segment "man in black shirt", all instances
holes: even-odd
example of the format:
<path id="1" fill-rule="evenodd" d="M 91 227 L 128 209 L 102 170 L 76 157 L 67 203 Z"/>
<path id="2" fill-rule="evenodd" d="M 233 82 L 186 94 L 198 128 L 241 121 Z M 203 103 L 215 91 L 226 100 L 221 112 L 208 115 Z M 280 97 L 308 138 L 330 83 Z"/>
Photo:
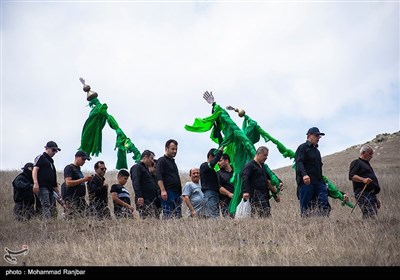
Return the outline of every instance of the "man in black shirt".
<path id="1" fill-rule="evenodd" d="M 155 155 L 152 151 L 146 150 L 141 154 L 141 161 L 131 167 L 130 172 L 132 183 L 133 188 L 135 193 L 135 204 L 141 218 L 152 217 L 159 218 L 160 214 L 159 207 L 158 187 L 155 180 L 150 172 L 149 168 L 154 165 L 154 157 Z"/>
<path id="2" fill-rule="evenodd" d="M 178 141 L 171 139 L 166 142 L 165 147 L 165 154 L 157 160 L 156 171 L 157 182 L 161 192 L 161 203 L 163 214 L 163 219 L 176 218 L 181 218 L 182 216 L 181 208 L 182 200 L 181 196 L 182 192 L 182 188 L 178 169 L 174 159 L 177 153 L 178 145 Z"/>
<path id="3" fill-rule="evenodd" d="M 110 190 L 114 206 L 114 214 L 117 219 L 122 218 L 134 218 L 133 214 L 135 209 L 131 204 L 130 193 L 125 187 L 126 184 L 129 178 L 129 171 L 122 169 L 117 173 L 117 179 L 118 183 L 112 185 Z"/>
<path id="4" fill-rule="evenodd" d="M 252 216 L 267 217 L 271 216 L 270 209 L 270 205 L 269 201 L 270 197 L 269 190 L 276 194 L 277 189 L 271 185 L 269 177 L 264 167 L 264 164 L 268 156 L 269 151 L 267 147 L 261 145 L 257 150 L 254 159 L 247 163 L 244 167 L 242 173 L 242 182 L 243 200 L 250 200 Z M 277 196 L 276 201 L 278 202 L 280 201 L 279 196 Z"/>
<path id="5" fill-rule="evenodd" d="M 104 161 L 97 161 L 94 166 L 95 174 L 93 178 L 87 183 L 87 187 L 89 196 L 89 204 L 90 214 L 99 219 L 106 218 L 111 218 L 110 210 L 108 207 L 108 184 L 104 183 L 105 181 L 105 174 L 107 169 L 105 165 Z"/>
<path id="6" fill-rule="evenodd" d="M 307 133 L 307 140 L 297 148 L 295 155 L 296 175 L 296 179 L 298 191 L 298 196 L 300 204 L 301 216 L 306 217 L 312 214 L 325 216 L 329 216 L 331 208 L 328 199 L 328 189 L 322 178 L 322 164 L 323 166 L 321 155 L 318 149 L 318 144 L 320 137 L 326 134 L 320 132 L 317 127 L 311 127 Z"/>
<path id="7" fill-rule="evenodd" d="M 45 147 L 45 152 L 35 158 L 34 165 L 32 172 L 33 182 L 33 193 L 38 194 L 42 206 L 42 210 L 43 218 L 47 219 L 51 218 L 55 218 L 57 214 L 56 207 L 56 202 L 53 193 L 54 190 L 61 198 L 60 190 L 57 183 L 57 176 L 53 158 L 57 152 L 62 151 L 54 141 L 48 141 Z"/>
<path id="8" fill-rule="evenodd" d="M 212 218 L 216 218 L 220 216 L 219 209 L 219 193 L 220 185 L 218 177 L 216 172 L 214 168 L 219 161 L 222 155 L 223 147 L 221 146 L 218 150 L 214 148 L 210 149 L 207 155 L 207 161 L 201 164 L 200 169 L 200 176 L 202 191 L 204 195 L 205 206 L 204 208 L 206 217 Z"/>
<path id="9" fill-rule="evenodd" d="M 224 217 L 228 217 L 233 218 L 234 214 L 229 213 L 229 205 L 231 200 L 233 196 L 234 189 L 234 185 L 230 181 L 233 175 L 233 169 L 230 163 L 230 158 L 228 154 L 222 154 L 222 155 L 218 163 L 220 169 L 217 173 L 220 185 L 220 189 L 219 190 L 220 194 L 219 199 L 220 197 L 220 205 L 223 218 Z"/>
<path id="10" fill-rule="evenodd" d="M 349 175 L 349 179 L 353 182 L 353 188 L 355 197 L 362 212 L 364 218 L 375 217 L 379 208 L 380 208 L 381 203 L 377 196 L 381 189 L 376 175 L 373 169 L 370 164 L 370 160 L 372 159 L 374 152 L 371 146 L 367 145 L 363 145 L 360 150 L 360 155 L 358 159 L 352 161 L 350 165 Z"/>
<path id="11" fill-rule="evenodd" d="M 87 205 L 85 200 L 86 190 L 85 182 L 91 181 L 92 176 L 84 176 L 81 171 L 80 167 L 85 164 L 86 160 L 90 160 L 84 151 L 78 151 L 75 155 L 75 159 L 73 163 L 68 165 L 64 169 L 64 176 L 66 188 L 65 199 L 68 211 L 67 212 L 67 217 L 70 218 L 79 217 L 83 217 L 86 213 L 86 209 Z"/>

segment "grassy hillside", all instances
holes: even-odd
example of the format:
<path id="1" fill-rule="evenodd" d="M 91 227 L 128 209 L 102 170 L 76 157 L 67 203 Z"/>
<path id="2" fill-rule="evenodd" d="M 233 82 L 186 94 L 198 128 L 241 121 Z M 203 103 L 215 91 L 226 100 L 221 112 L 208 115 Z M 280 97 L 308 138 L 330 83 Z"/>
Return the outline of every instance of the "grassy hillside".
<path id="1" fill-rule="evenodd" d="M 400 157 L 399 153 L 400 149 L 400 131 L 392 134 L 384 133 L 386 134 L 380 134 L 370 141 L 349 147 L 345 150 L 323 157 L 323 162 L 324 164 L 323 169 L 324 173 L 339 172 L 347 173 L 351 161 L 357 158 L 360 149 L 362 145 L 367 144 L 371 145 L 375 151 L 371 164 L 376 172 L 379 173 L 400 174 Z M 275 170 L 278 172 L 282 171 L 287 172 L 290 168 L 289 166 Z"/>
<path id="2" fill-rule="evenodd" d="M 386 179 L 396 181 L 400 176 L 400 131 L 392 134 L 385 133 L 377 135 L 375 138 L 368 142 L 355 145 L 344 150 L 322 158 L 323 164 L 323 172 L 339 189 L 348 193 L 352 193 L 352 183 L 348 179 L 348 175 L 350 163 L 359 156 L 359 152 L 362 145 L 367 144 L 371 145 L 375 152 L 371 164 L 380 181 Z M 287 166 L 273 171 L 279 176 L 283 176 L 283 174 L 288 174 L 292 173 L 292 178 L 288 178 L 286 182 L 290 185 L 295 185 L 295 174 L 291 166 Z M 337 180 L 332 180 L 333 176 Z M 381 183 L 384 187 L 386 186 Z"/>
<path id="3" fill-rule="evenodd" d="M 340 201 L 331 200 L 332 212 L 330 218 L 300 218 L 293 170 L 289 166 L 275 171 L 285 184 L 281 203 L 271 202 L 272 210 L 272 217 L 268 219 L 231 220 L 227 219 L 207 220 L 188 219 L 163 221 L 154 219 L 144 220 L 123 220 L 99 221 L 88 219 L 66 221 L 61 219 L 45 222 L 38 219 L 23 223 L 14 221 L 12 215 L 13 200 L 11 182 L 18 171 L 1 172 L 0 203 L 0 248 L 21 249 L 24 244 L 29 245 L 29 254 L 18 257 L 18 265 L 39 266 L 45 265 L 56 266 L 234 266 L 400 266 L 400 196 L 399 192 L 400 162 L 400 132 L 391 135 L 385 134 L 379 135 L 370 142 L 375 150 L 375 155 L 371 162 L 379 178 L 382 189 L 380 196 L 382 203 L 378 218 L 374 220 L 363 220 L 357 207 L 352 214 L 350 208 L 341 206 Z M 323 158 L 325 175 L 342 190 L 348 193 L 354 203 L 350 182 L 347 177 L 350 161 L 358 157 L 360 145 L 356 145 L 345 150 Z M 109 172 L 106 177 L 109 183 L 115 182 L 115 172 Z M 188 179 L 186 174 L 181 175 L 184 184 Z M 0 266 L 10 265 L 2 258 Z M 130 181 L 127 188 L 133 193 Z M 58 180 L 62 181 L 62 173 Z"/>

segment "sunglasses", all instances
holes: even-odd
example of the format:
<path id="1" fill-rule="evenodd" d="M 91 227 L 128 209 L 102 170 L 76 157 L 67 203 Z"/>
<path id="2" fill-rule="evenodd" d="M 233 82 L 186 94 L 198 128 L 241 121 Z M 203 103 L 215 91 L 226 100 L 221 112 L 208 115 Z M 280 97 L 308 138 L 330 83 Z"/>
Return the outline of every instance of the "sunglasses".
<path id="1" fill-rule="evenodd" d="M 52 152 L 56 152 L 54 153 L 58 152 L 58 149 L 57 148 L 52 148 Z"/>
<path id="2" fill-rule="evenodd" d="M 106 171 L 108 169 L 106 168 L 100 168 L 101 171 Z"/>

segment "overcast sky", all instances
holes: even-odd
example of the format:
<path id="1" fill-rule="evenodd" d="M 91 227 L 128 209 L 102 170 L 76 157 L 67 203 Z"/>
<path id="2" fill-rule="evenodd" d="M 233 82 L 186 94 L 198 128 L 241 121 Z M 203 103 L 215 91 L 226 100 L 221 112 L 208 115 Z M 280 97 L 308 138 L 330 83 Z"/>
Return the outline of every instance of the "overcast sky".
<path id="1" fill-rule="evenodd" d="M 323 156 L 335 153 L 357 144 L 365 143 L 381 133 L 392 133 L 400 130 L 399 102 L 399 3 L 387 2 L 278 2 L 170 2 L 166 1 L 138 2 L 79 2 L 1 1 L 1 170 L 17 169 L 43 152 L 45 143 L 50 140 L 56 141 L 62 150 L 54 158 L 57 169 L 61 170 L 74 160 L 74 154 L 79 147 L 82 129 L 90 111 L 79 77 L 84 77 L 93 90 L 98 92 L 100 102 L 108 104 L 108 111 L 117 121 L 120 127 L 140 151 L 150 149 L 159 157 L 163 155 L 165 141 L 172 138 L 179 142 L 176 160 L 179 169 L 185 171 L 204 162 L 209 149 L 216 146 L 209 138 L 209 133 L 192 133 L 184 129 L 185 124 L 191 125 L 196 117 L 208 117 L 212 108 L 202 97 L 204 90 L 212 91 L 219 105 L 243 108 L 262 128 L 289 148 L 295 151 L 298 145 L 305 141 L 308 128 L 315 126 L 327 134 L 320 140 L 320 151 Z M 116 134 L 107 124 L 103 131 L 102 154 L 84 165 L 83 170 L 91 170 L 96 160 L 104 160 L 110 169 L 115 168 L 117 158 L 114 150 Z M 283 158 L 272 143 L 259 142 L 256 146 L 265 145 L 271 149 L 267 164 L 273 169 L 292 164 L 291 160 Z M 231 117 L 240 127 L 242 120 L 234 112 Z M 132 154 L 128 154 L 128 165 L 133 165 Z"/>

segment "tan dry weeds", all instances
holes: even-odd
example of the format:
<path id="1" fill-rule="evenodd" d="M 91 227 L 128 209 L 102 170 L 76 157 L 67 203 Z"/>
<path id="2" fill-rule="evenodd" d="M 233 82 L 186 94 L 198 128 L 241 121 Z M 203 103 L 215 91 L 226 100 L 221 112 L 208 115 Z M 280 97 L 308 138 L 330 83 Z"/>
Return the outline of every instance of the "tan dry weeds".
<path id="1" fill-rule="evenodd" d="M 352 213 L 350 208 L 341 206 L 340 201 L 331 200 L 332 212 L 330 218 L 316 218 L 300 219 L 293 171 L 289 167 L 276 170 L 277 175 L 285 182 L 286 188 L 282 194 L 282 202 L 278 204 L 272 201 L 272 218 L 266 219 L 230 220 L 231 219 L 201 220 L 188 219 L 163 221 L 154 219 L 144 220 L 98 221 L 90 219 L 67 221 L 61 219 L 45 222 L 37 219 L 22 223 L 14 222 L 12 215 L 13 203 L 11 181 L 19 171 L 1 171 L 0 202 L 0 248 L 8 247 L 16 250 L 26 243 L 29 247 L 29 254 L 18 257 L 19 261 L 31 266 L 224 266 L 400 266 L 400 239 L 399 150 L 400 142 L 398 136 L 394 142 L 392 138 L 379 142 L 380 154 L 373 159 L 372 163 L 382 186 L 382 206 L 377 220 L 362 220 L 359 208 Z M 357 157 L 359 147 L 355 146 L 324 160 L 324 164 L 336 167 L 325 174 L 342 190 L 349 193 L 354 203 L 350 182 L 347 177 L 348 153 L 353 154 L 352 158 Z M 111 183 L 115 182 L 115 172 L 109 172 L 106 179 Z M 182 174 L 183 184 L 188 179 L 187 174 Z M 2 259 L 0 266 L 9 265 Z M 60 182 L 63 176 L 58 173 Z M 129 181 L 128 188 L 133 191 Z"/>

